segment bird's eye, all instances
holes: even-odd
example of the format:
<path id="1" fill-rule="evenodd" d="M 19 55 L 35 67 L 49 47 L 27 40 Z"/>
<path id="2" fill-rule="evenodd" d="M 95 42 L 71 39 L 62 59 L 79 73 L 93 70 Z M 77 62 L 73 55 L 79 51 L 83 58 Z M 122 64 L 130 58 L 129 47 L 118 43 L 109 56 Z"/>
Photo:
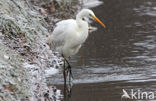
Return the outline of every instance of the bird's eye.
<path id="1" fill-rule="evenodd" d="M 91 16 L 93 15 L 89 14 L 90 17 L 93 17 Z"/>
<path id="2" fill-rule="evenodd" d="M 85 18 L 83 18 L 81 19 L 85 21 Z"/>

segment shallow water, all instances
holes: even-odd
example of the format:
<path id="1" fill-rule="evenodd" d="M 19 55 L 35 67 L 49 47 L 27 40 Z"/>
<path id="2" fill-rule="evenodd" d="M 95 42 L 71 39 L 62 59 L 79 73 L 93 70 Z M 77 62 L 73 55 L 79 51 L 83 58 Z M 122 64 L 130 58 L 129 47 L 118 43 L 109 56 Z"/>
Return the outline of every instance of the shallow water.
<path id="1" fill-rule="evenodd" d="M 108 28 L 104 29 L 98 24 L 94 24 L 94 26 L 98 27 L 98 30 L 90 34 L 88 39 L 79 52 L 76 56 L 72 57 L 71 61 L 74 80 L 73 79 L 74 84 L 72 88 L 72 93 L 71 98 L 67 99 L 70 101 L 121 101 L 122 89 L 125 89 L 129 91 L 132 89 L 137 90 L 139 89 L 145 91 L 155 91 L 156 95 L 156 4 L 155 0 L 102 0 L 104 1 L 103 5 L 97 7 L 92 9 L 95 13 L 97 17 L 98 17 L 103 21 Z M 63 86 L 61 85 L 63 82 L 62 76 L 59 73 L 53 80 L 57 85 L 57 87 L 63 90 Z M 141 100 L 133 100 L 136 101 L 143 101 Z"/>

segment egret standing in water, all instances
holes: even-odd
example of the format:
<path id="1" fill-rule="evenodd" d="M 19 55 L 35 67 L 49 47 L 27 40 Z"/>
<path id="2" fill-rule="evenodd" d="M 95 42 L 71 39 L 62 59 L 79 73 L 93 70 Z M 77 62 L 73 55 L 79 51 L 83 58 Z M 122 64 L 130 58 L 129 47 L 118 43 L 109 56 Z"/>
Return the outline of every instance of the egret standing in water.
<path id="1" fill-rule="evenodd" d="M 92 10 L 87 9 L 83 9 L 77 14 L 76 19 L 69 19 L 61 21 L 56 24 L 56 27 L 51 35 L 48 37 L 47 42 L 49 45 L 51 47 L 60 53 L 64 58 L 64 80 L 66 80 L 66 70 L 65 63 L 66 61 L 68 65 L 67 70 L 67 74 L 69 73 L 70 76 L 72 76 L 71 67 L 68 61 L 67 60 L 68 57 L 74 55 L 78 52 L 81 47 L 82 44 L 84 43 L 88 36 L 89 27 L 88 26 L 88 22 L 83 20 L 84 17 L 90 18 L 96 21 L 102 25 L 105 29 L 105 26 L 95 15 Z"/>

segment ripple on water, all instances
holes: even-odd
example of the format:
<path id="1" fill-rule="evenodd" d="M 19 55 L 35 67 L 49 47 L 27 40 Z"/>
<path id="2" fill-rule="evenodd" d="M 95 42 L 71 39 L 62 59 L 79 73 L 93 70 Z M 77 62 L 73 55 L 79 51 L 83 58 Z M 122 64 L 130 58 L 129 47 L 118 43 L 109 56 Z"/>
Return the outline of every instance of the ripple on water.
<path id="1" fill-rule="evenodd" d="M 83 49 L 73 58 L 72 63 L 73 68 L 72 68 L 74 76 L 74 83 L 92 83 L 99 82 L 118 81 L 137 82 L 141 82 L 156 81 L 156 68 L 156 51 L 155 53 L 156 47 L 156 36 L 155 32 L 156 24 L 155 18 L 156 14 L 156 3 L 148 1 L 143 1 L 136 6 L 132 4 L 128 9 L 124 9 L 120 14 L 115 12 L 116 10 L 115 6 L 110 9 L 108 9 L 106 14 L 101 11 L 96 9 L 96 14 L 100 13 L 99 15 L 104 16 L 107 14 L 111 16 L 108 18 L 109 22 L 105 21 L 108 23 L 108 27 L 111 27 L 108 32 L 108 34 L 104 34 L 108 31 L 103 31 L 103 29 L 98 29 L 96 37 L 94 32 L 92 35 L 91 40 L 87 40 L 86 44 L 82 47 Z M 59 74 L 55 75 L 56 76 L 55 80 L 51 80 L 56 84 L 63 83 L 62 73 Z M 128 14 L 130 15 L 125 17 L 129 11 L 125 10 L 132 10 L 134 14 Z M 120 9 L 121 5 L 116 7 Z M 126 22 L 124 23 L 117 24 L 120 22 Z M 112 0 L 111 2 L 116 2 Z M 115 11 L 110 11 L 113 9 Z M 99 39 L 102 40 L 103 41 L 99 41 Z M 124 4 L 124 0 L 122 4 Z M 51 78 L 49 79 L 55 79 Z M 98 50 L 103 50 L 101 51 Z"/>

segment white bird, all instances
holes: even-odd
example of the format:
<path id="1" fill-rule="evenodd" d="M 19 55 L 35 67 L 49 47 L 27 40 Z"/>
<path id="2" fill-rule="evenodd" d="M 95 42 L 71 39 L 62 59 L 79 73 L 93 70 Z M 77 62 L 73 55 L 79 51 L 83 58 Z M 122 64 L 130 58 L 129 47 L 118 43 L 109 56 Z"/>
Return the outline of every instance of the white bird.
<path id="1" fill-rule="evenodd" d="M 92 10 L 87 9 L 83 9 L 77 14 L 76 19 L 69 19 L 61 21 L 57 23 L 55 28 L 54 29 L 53 33 L 48 37 L 47 42 L 49 46 L 53 49 L 54 49 L 61 54 L 64 58 L 64 77 L 66 76 L 65 67 L 65 60 L 68 64 L 68 66 L 70 70 L 70 74 L 71 72 L 71 68 L 67 60 L 65 59 L 68 58 L 70 56 L 74 55 L 78 52 L 81 47 L 82 44 L 84 43 L 88 36 L 89 27 L 88 26 L 88 22 L 84 21 L 83 18 L 85 17 L 90 18 L 98 22 L 104 27 L 106 26 L 95 16 L 95 15 Z"/>

